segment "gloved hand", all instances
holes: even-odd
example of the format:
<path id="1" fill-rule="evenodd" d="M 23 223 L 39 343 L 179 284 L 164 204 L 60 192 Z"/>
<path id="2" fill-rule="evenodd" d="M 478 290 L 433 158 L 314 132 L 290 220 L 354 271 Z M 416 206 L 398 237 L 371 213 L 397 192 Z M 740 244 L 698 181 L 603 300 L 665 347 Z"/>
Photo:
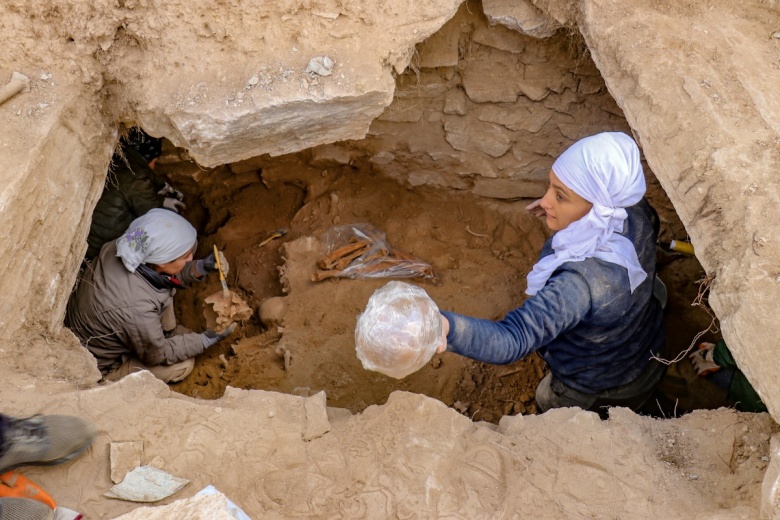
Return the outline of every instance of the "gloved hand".
<path id="1" fill-rule="evenodd" d="M 196 261 L 195 267 L 200 278 L 211 272 L 218 270 L 216 260 L 214 254 L 212 253 L 203 259 Z M 229 265 L 223 253 L 220 250 L 219 257 L 223 273 L 226 277 L 229 272 Z"/>
<path id="2" fill-rule="evenodd" d="M 715 344 L 706 342 L 704 342 L 698 345 L 698 350 L 697 350 L 688 356 L 694 368 L 699 376 L 705 376 L 720 370 L 721 367 L 714 362 L 714 352 Z"/>
<path id="3" fill-rule="evenodd" d="M 205 349 L 215 344 L 231 335 L 237 327 L 237 323 L 231 323 L 225 330 L 221 332 L 217 332 L 211 329 L 208 329 L 201 334 L 201 338 Z"/>
<path id="4" fill-rule="evenodd" d="M 173 198 L 180 201 L 184 201 L 184 195 L 182 192 L 175 189 L 169 184 L 165 183 L 164 187 L 157 193 L 167 198 Z"/>
<path id="5" fill-rule="evenodd" d="M 171 197 L 166 197 L 163 202 L 163 207 L 172 211 L 179 213 L 181 210 L 186 209 L 186 205 L 178 199 Z"/>

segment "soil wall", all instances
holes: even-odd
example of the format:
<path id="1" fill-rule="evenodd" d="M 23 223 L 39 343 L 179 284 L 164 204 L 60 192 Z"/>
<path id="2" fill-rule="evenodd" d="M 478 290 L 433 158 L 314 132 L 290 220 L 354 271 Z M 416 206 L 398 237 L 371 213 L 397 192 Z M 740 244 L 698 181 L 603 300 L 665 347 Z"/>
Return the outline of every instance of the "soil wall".
<path id="1" fill-rule="evenodd" d="M 756 517 L 766 464 L 779 465 L 769 441 L 777 426 L 766 416 L 723 411 L 697 413 L 677 421 L 655 421 L 618 410 L 608 423 L 576 410 L 506 418 L 497 428 L 473 422 L 427 397 L 393 394 L 390 404 L 353 416 L 311 403 L 320 420 L 328 411 L 332 435 L 323 427 L 312 436 L 302 398 L 233 390 L 217 403 L 186 398 L 141 374 L 121 382 L 84 391 L 51 379 L 89 385 L 97 379 L 93 363 L 59 324 L 83 254 L 91 212 L 103 184 L 118 122 L 139 123 L 183 148 L 205 166 L 365 137 L 360 145 L 386 173 L 411 186 L 429 184 L 465 189 L 493 198 L 518 185 L 512 197 L 535 196 L 553 156 L 587 129 L 568 126 L 564 111 L 580 110 L 582 121 L 618 121 L 616 112 L 571 33 L 551 36 L 549 48 L 505 31 L 488 27 L 471 1 L 447 27 L 461 2 L 349 2 L 203 3 L 154 1 L 7 0 L 0 5 L 2 83 L 16 70 L 29 76 L 31 89 L 0 105 L 2 182 L 0 190 L 0 339 L 3 413 L 76 413 L 99 423 L 96 447 L 71 465 L 27 472 L 66 505 L 80 505 L 88 515 L 103 519 L 136 507 L 106 500 L 109 442 L 144 440 L 145 460 L 194 480 L 193 488 L 213 482 L 255 515 L 282 518 L 354 512 L 353 517 L 464 515 L 523 512 L 543 519 L 563 516 L 669 518 Z M 699 259 L 714 279 L 712 301 L 737 360 L 777 418 L 780 397 L 775 350 L 780 248 L 774 228 L 780 209 L 774 172 L 778 170 L 778 2 L 674 1 L 538 0 L 535 4 L 565 27 L 577 23 L 596 65 L 696 245 Z M 330 76 L 305 71 L 311 58 L 328 54 L 335 64 Z M 389 109 L 398 76 L 412 60 L 416 46 L 444 26 L 444 30 L 417 50 L 416 72 L 400 75 L 400 94 Z M 500 13 L 518 3 L 490 2 L 490 20 L 515 20 Z M 527 162 L 528 179 L 519 176 L 513 164 Z M 248 493 L 246 476 L 265 485 Z M 526 111 L 529 120 L 513 121 L 514 111 Z M 253 464 L 244 454 L 267 454 Z M 423 142 L 411 132 L 422 125 Z M 558 48 L 555 63 L 545 53 Z"/>
<path id="2" fill-rule="evenodd" d="M 2 4 L 4 34 L 13 49 L 0 64 L 7 77 L 16 69 L 32 78 L 32 90 L 0 106 L 8 128 L 4 138 L 4 228 L 3 280 L 14 280 L 3 299 L 3 336 L 10 337 L 24 324 L 52 333 L 59 322 L 79 260 L 90 212 L 99 190 L 113 137 L 108 121 L 136 122 L 186 148 L 202 164 L 217 164 L 263 153 L 280 153 L 359 135 L 393 98 L 392 72 L 401 73 L 415 54 L 415 45 L 443 28 L 418 49 L 410 73 L 401 76 L 394 103 L 376 120 L 362 145 L 381 169 L 411 185 L 434 184 L 470 189 L 485 196 L 532 196 L 540 193 L 543 175 L 552 158 L 571 141 L 610 122 L 624 125 L 570 29 L 557 32 L 543 44 L 505 28 L 489 27 L 474 3 L 466 3 L 453 19 L 460 2 L 351 6 L 329 1 L 305 11 L 291 2 L 258 14 L 245 5 L 185 8 L 177 3 L 133 2 L 80 2 L 60 0 L 35 8 L 22 1 Z M 705 7 L 696 2 L 651 2 L 629 6 L 595 0 L 578 4 L 550 1 L 535 3 L 562 25 L 578 24 L 598 67 L 695 242 L 700 260 L 714 280 L 712 301 L 740 365 L 775 414 L 780 389 L 772 376 L 775 372 L 773 306 L 777 300 L 780 246 L 767 223 L 777 221 L 778 193 L 771 176 L 778 163 L 778 105 L 771 90 L 779 76 L 775 2 L 742 2 L 739 12 L 723 17 L 733 7 L 724 2 Z M 332 74 L 305 72 L 311 56 L 333 54 Z M 501 2 L 489 2 L 490 21 L 507 20 Z M 573 127 L 567 120 L 572 111 L 584 114 Z M 289 110 L 282 125 L 276 117 L 282 106 Z"/>

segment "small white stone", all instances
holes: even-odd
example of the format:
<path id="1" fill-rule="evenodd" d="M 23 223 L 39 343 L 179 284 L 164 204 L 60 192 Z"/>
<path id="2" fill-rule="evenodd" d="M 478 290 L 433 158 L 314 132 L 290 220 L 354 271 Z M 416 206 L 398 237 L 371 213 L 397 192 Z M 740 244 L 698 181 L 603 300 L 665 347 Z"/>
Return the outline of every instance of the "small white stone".
<path id="1" fill-rule="evenodd" d="M 245 87 L 248 90 L 252 88 L 258 84 L 260 80 L 258 76 L 257 75 L 253 75 L 248 81 Z"/>
<path id="2" fill-rule="evenodd" d="M 269 419 L 270 418 L 274 418 L 276 414 L 275 413 L 274 411 L 270 411 L 268 414 Z"/>
<path id="3" fill-rule="evenodd" d="M 332 59 L 327 56 L 319 56 L 312 58 L 304 71 L 306 73 L 314 73 L 323 76 L 328 76 L 332 74 L 333 67 L 335 63 Z"/>

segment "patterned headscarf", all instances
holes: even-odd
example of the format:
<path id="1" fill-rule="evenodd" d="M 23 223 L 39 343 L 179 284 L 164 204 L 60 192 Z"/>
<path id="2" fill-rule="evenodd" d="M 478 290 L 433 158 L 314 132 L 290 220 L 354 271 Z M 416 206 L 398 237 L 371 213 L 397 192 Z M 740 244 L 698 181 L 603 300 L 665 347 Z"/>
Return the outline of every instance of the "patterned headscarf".
<path id="1" fill-rule="evenodd" d="M 117 256 L 121 258 L 124 265 L 130 272 L 135 272 L 139 265 L 146 263 L 160 265 L 177 259 L 182 256 L 196 245 L 196 231 L 190 223 L 175 212 L 159 208 L 155 208 L 133 221 L 123 235 L 116 240 L 117 250 Z"/>
<path id="2" fill-rule="evenodd" d="M 641 266 L 634 246 L 630 240 L 620 234 L 623 230 L 627 212 L 623 209 L 638 203 L 644 195 L 646 188 L 638 147 L 632 138 L 621 132 L 605 132 L 581 139 L 571 146 L 553 163 L 552 170 L 563 184 L 592 204 L 590 211 L 584 216 L 556 233 L 551 241 L 554 253 L 541 259 L 529 274 L 527 294 L 533 295 L 541 289 L 555 270 L 563 263 L 581 261 L 593 257 L 625 267 L 628 271 L 631 293 L 646 279 L 647 274 Z"/>

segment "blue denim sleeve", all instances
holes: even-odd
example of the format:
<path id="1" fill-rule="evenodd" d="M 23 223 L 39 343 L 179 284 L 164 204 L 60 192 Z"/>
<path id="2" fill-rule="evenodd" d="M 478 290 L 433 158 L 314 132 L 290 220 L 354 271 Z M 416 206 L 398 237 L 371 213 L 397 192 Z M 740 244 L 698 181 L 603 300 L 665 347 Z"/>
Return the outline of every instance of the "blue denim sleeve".
<path id="1" fill-rule="evenodd" d="M 591 305 L 589 286 L 579 274 L 569 271 L 559 271 L 553 275 L 539 292 L 524 302 L 522 306 L 508 313 L 503 320 L 495 322 L 490 320 L 473 318 L 446 311 L 441 312 L 450 323 L 447 350 L 483 362 L 495 364 L 508 364 L 522 358 L 547 344 L 561 334 L 578 324 L 589 312 Z"/>

